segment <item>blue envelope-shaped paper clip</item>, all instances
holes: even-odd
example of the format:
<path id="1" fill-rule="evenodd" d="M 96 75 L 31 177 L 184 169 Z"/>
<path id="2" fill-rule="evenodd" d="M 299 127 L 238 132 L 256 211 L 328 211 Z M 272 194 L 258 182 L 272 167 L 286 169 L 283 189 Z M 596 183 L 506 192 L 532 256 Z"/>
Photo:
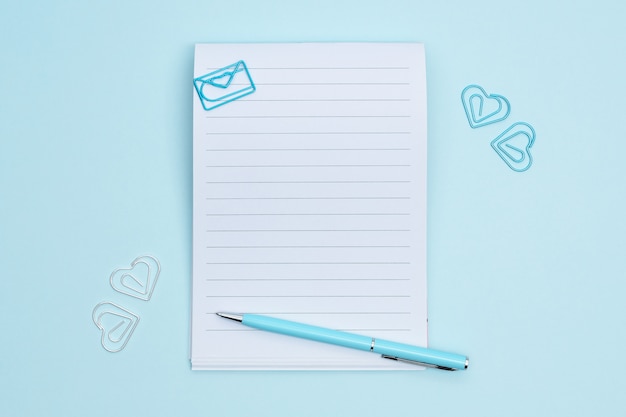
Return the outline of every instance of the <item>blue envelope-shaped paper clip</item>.
<path id="1" fill-rule="evenodd" d="M 204 109 L 208 111 L 255 92 L 256 88 L 249 73 L 244 61 L 241 60 L 235 63 L 194 79 L 194 85 Z"/>

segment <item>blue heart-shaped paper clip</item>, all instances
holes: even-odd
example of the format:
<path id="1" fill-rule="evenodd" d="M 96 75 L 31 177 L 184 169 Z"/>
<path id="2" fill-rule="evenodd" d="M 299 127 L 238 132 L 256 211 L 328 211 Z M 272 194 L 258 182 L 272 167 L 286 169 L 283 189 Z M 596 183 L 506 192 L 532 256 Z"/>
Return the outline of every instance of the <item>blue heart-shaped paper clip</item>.
<path id="1" fill-rule="evenodd" d="M 510 104 L 506 97 L 496 94 L 487 94 L 483 88 L 473 84 L 466 87 L 462 92 L 461 97 L 464 108 L 470 127 L 477 128 L 501 121 L 507 118 L 510 112 Z"/>
<path id="2" fill-rule="evenodd" d="M 534 143 L 536 135 L 534 129 L 530 124 L 523 122 L 517 122 L 512 125 L 491 142 L 491 146 L 510 168 L 517 172 L 523 172 L 530 168 L 533 162 L 530 150 Z"/>

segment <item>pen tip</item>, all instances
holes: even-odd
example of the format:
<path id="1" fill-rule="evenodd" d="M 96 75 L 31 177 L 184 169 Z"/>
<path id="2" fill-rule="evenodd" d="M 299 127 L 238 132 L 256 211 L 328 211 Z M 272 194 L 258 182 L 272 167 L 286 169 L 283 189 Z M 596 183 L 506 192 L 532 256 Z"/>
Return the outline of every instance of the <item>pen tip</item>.
<path id="1" fill-rule="evenodd" d="M 230 313 L 217 312 L 216 314 L 221 317 L 226 318 L 240 322 L 244 321 L 243 320 L 243 315 Z"/>

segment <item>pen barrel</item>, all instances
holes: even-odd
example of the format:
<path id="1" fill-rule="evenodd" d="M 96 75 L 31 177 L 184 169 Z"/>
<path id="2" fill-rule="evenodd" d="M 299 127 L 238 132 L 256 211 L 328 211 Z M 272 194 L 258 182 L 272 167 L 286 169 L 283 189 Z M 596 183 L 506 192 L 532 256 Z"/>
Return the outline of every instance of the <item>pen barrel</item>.
<path id="1" fill-rule="evenodd" d="M 374 352 L 391 359 L 420 364 L 424 366 L 450 370 L 459 370 L 466 369 L 468 360 L 466 356 L 431 349 L 369 337 L 285 320 L 266 316 L 251 314 L 244 314 L 241 322 L 245 325 L 257 329 L 286 335 L 361 350 Z"/>
<path id="2" fill-rule="evenodd" d="M 249 314 L 243 316 L 242 324 L 258 329 L 282 334 L 341 346 L 356 349 L 369 351 L 372 343 L 372 338 L 367 336 L 357 335 L 310 325 L 259 315 Z"/>
<path id="3" fill-rule="evenodd" d="M 467 357 L 462 355 L 440 351 L 428 348 L 398 343 L 380 339 L 376 339 L 373 351 L 382 355 L 391 357 L 403 360 L 421 363 L 427 366 L 431 366 L 448 369 L 466 369 Z"/>

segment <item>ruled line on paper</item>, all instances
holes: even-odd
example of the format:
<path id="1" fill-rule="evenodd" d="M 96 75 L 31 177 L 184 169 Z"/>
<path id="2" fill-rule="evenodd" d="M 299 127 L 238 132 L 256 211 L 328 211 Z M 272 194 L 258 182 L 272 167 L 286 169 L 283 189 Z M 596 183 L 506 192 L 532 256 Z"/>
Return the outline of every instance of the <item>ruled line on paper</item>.
<path id="1" fill-rule="evenodd" d="M 410 281 L 410 278 L 235 278 L 232 277 L 228 278 L 207 278 L 206 282 L 225 281 L 294 281 L 329 281 L 333 282 L 340 281 Z"/>
<path id="2" fill-rule="evenodd" d="M 206 262 L 206 265 L 264 265 L 410 265 L 410 262 Z"/>
<path id="3" fill-rule="evenodd" d="M 305 118 L 303 119 L 312 118 L 328 118 L 332 119 L 339 118 L 411 118 L 411 115 L 312 115 L 307 115 L 242 115 L 220 116 L 208 115 L 204 118 L 211 119 L 282 119 Z"/>
<path id="4" fill-rule="evenodd" d="M 222 294 L 218 295 L 206 295 L 205 298 L 410 298 L 410 295 L 307 295 L 299 295 L 295 294 L 285 295 L 233 295 Z"/>
<path id="5" fill-rule="evenodd" d="M 408 82 L 335 82 L 337 83 L 329 82 L 291 82 L 287 83 L 275 82 L 267 82 L 265 83 L 256 83 L 255 86 L 354 86 L 352 85 L 361 86 L 407 86 L 411 84 Z M 234 86 L 239 85 L 247 85 L 243 83 L 231 83 L 230 85 Z"/>
<path id="6" fill-rule="evenodd" d="M 409 216 L 411 213 L 206 213 L 205 216 Z"/>
<path id="7" fill-rule="evenodd" d="M 229 149 L 206 149 L 207 152 L 276 152 L 286 151 L 291 152 L 298 152 L 321 151 L 390 151 L 410 151 L 410 148 L 346 148 L 342 149 L 338 148 L 319 148 L 315 149 L 311 148 L 294 148 L 272 149 L 266 149 L 260 148 L 256 149 L 250 148 L 251 149 L 234 148 Z"/>
<path id="8" fill-rule="evenodd" d="M 246 230 L 242 229 L 227 229 L 222 230 L 216 229 L 210 229 L 205 232 L 410 232 L 410 229 L 343 229 L 250 229 Z"/>
<path id="9" fill-rule="evenodd" d="M 369 331 L 384 332 L 393 332 L 412 331 L 408 328 L 339 328 L 335 330 L 347 332 L 365 332 Z M 243 327 L 243 328 L 226 329 L 220 328 L 209 328 L 204 330 L 207 332 L 236 332 L 234 333 L 242 332 L 240 333 L 256 332 L 263 331 L 255 329 L 248 328 Z"/>
<path id="10" fill-rule="evenodd" d="M 408 102 L 412 101 L 408 98 L 385 98 L 379 99 L 353 98 L 335 99 L 325 98 L 319 99 L 313 98 L 291 99 L 249 99 L 243 98 L 238 101 L 245 102 Z"/>
<path id="11" fill-rule="evenodd" d="M 411 180 L 364 180 L 362 181 L 358 180 L 354 181 L 350 180 L 343 181 L 339 180 L 334 180 L 332 181 L 205 181 L 206 184 L 347 184 L 374 184 L 397 183 L 411 183 Z"/>
<path id="12" fill-rule="evenodd" d="M 379 132 L 363 131 L 319 131 L 315 132 L 307 131 L 303 131 L 299 132 L 206 132 L 205 134 L 210 136 L 223 135 L 408 135 L 412 132 L 404 131 L 383 131 Z"/>
<path id="13" fill-rule="evenodd" d="M 249 67 L 249 70 L 279 70 L 283 71 L 300 70 L 408 70 L 411 68 L 407 66 L 382 66 L 360 67 L 296 67 L 256 67 L 252 66 L 254 67 Z M 216 70 L 222 67 L 206 67 L 205 70 Z"/>
<path id="14" fill-rule="evenodd" d="M 300 311 L 296 312 L 288 311 L 251 311 L 246 314 L 280 315 L 348 315 L 411 315 L 412 313 L 408 311 L 326 311 L 322 312 L 306 311 Z M 205 314 L 211 315 L 215 315 L 215 312 L 206 312 Z"/>
<path id="15" fill-rule="evenodd" d="M 409 200 L 412 198 L 407 196 L 408 197 L 206 197 L 206 200 Z"/>
<path id="16" fill-rule="evenodd" d="M 368 168 L 379 167 L 383 168 L 398 167 L 410 167 L 410 164 L 325 164 L 327 165 L 322 164 L 312 165 L 301 164 L 299 165 L 208 165 L 204 167 L 209 168 L 326 168 L 330 167 L 351 168 L 355 167 L 358 168 Z"/>
<path id="17" fill-rule="evenodd" d="M 348 248 L 352 249 L 359 248 L 410 248 L 410 245 L 293 245 L 289 246 L 283 245 L 281 246 L 206 246 L 207 249 L 248 249 L 252 248 L 257 249 L 281 249 L 285 248 L 308 249 L 312 248 L 316 249 L 323 248 L 333 249 L 342 248 Z"/>

